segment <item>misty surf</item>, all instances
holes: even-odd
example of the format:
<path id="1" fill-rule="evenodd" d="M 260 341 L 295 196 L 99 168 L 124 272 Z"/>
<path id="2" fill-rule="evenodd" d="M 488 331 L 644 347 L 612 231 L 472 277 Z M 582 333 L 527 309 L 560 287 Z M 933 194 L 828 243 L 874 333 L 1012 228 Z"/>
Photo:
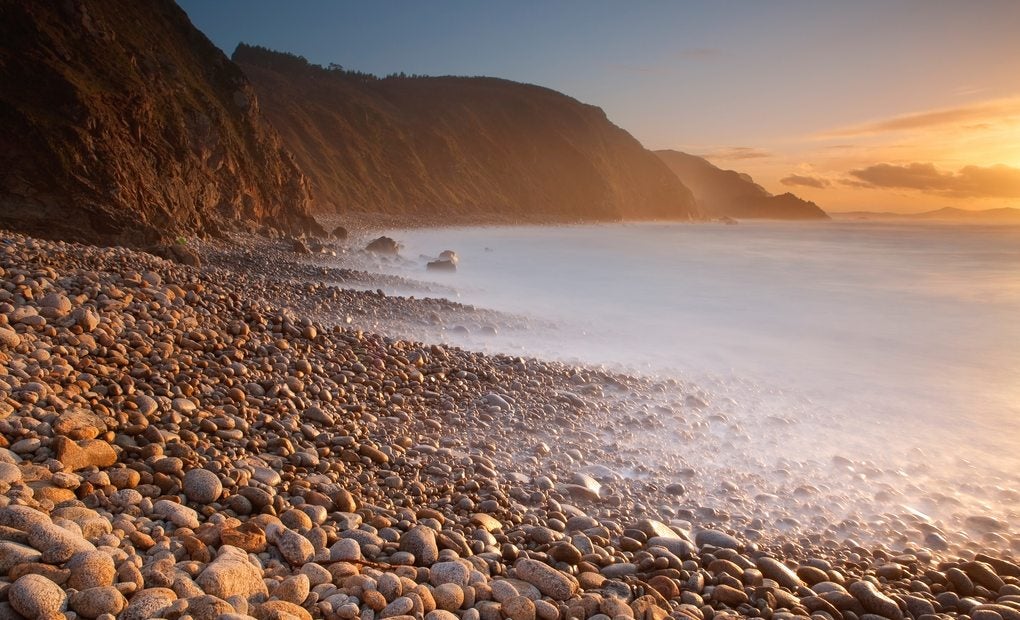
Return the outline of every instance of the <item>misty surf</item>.
<path id="1" fill-rule="evenodd" d="M 410 336 L 439 339 L 464 348 L 601 366 L 631 374 L 675 380 L 689 399 L 630 405 L 656 409 L 668 424 L 672 408 L 682 411 L 696 403 L 706 423 L 705 435 L 688 438 L 637 431 L 628 434 L 632 444 L 674 460 L 678 481 L 695 461 L 733 469 L 730 475 L 747 477 L 749 488 L 763 502 L 780 500 L 783 488 L 812 481 L 843 504 L 838 513 L 849 517 L 891 510 L 922 524 L 938 523 L 940 535 L 997 539 L 967 519 L 983 511 L 1007 518 L 1016 508 L 1015 420 L 1020 412 L 1020 320 L 1020 227 L 860 222 L 799 223 L 757 222 L 738 225 L 641 223 L 613 225 L 490 227 L 402 230 L 398 234 L 403 256 L 422 259 L 390 263 L 389 272 L 456 288 L 459 302 L 527 316 L 535 328 L 498 331 L 443 323 Z M 453 248 L 460 258 L 456 274 L 425 272 L 425 258 Z M 702 504 L 731 502 L 711 480 L 700 491 Z M 797 517 L 810 519 L 802 501 L 796 504 Z"/>

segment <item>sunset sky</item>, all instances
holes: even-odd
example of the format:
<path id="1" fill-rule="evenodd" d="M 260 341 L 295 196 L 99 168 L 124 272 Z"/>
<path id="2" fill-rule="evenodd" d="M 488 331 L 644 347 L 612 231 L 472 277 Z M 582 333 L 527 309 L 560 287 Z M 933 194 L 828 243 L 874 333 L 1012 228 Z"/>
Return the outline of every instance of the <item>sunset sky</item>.
<path id="1" fill-rule="evenodd" d="M 793 191 L 831 211 L 870 210 L 916 211 L 951 206 L 965 208 L 1020 207 L 1020 2 L 867 1 L 685 2 L 613 2 L 581 0 L 528 2 L 337 2 L 321 0 L 296 3 L 261 0 L 179 0 L 196 25 L 229 54 L 240 40 L 298 54 L 316 63 L 331 63 L 383 75 L 394 72 L 495 76 L 547 86 L 604 109 L 611 119 L 652 149 L 671 148 L 708 156 L 716 165 L 747 172 L 772 192 Z"/>

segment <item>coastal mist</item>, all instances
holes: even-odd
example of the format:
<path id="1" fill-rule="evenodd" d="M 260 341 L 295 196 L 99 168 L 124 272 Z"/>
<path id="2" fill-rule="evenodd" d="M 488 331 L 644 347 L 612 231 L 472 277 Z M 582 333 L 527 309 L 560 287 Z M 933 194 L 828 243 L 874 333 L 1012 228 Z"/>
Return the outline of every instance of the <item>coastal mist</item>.
<path id="1" fill-rule="evenodd" d="M 441 316 L 426 317 L 413 337 L 432 338 L 473 350 L 596 365 L 661 381 L 662 390 L 643 397 L 623 396 L 603 429 L 605 454 L 586 455 L 582 464 L 594 473 L 640 479 L 646 467 L 666 467 L 699 517 L 743 514 L 767 531 L 820 532 L 834 539 L 903 546 L 1016 549 L 1020 457 L 1020 227 L 836 221 L 831 223 L 645 224 L 404 230 L 396 234 L 405 258 L 383 264 L 388 272 L 454 288 L 456 301 L 528 317 L 527 328 L 448 322 Z M 425 262 L 448 248 L 460 256 L 456 273 L 425 272 Z M 626 423 L 635 410 L 656 415 L 654 429 Z M 422 294 L 392 286 L 390 294 Z"/>

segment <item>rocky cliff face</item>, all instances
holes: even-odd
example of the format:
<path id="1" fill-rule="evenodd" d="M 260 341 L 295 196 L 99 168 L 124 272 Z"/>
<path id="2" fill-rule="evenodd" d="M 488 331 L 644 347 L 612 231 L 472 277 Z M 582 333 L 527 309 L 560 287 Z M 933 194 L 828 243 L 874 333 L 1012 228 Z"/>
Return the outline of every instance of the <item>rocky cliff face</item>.
<path id="1" fill-rule="evenodd" d="M 0 225 L 43 236 L 92 241 L 144 244 L 181 235 L 212 234 L 227 227 L 268 225 L 294 231 L 316 228 L 309 214 L 310 198 L 306 180 L 261 115 L 257 98 L 243 73 L 193 27 L 185 14 L 171 0 L 68 0 L 49 2 L 3 0 L 0 4 L 0 186 Z"/>
<path id="2" fill-rule="evenodd" d="M 268 117 L 309 178 L 321 211 L 384 214 L 394 221 L 426 223 L 529 222 L 636 219 L 687 219 L 698 215 L 692 195 L 661 161 L 624 130 L 612 124 L 601 110 L 545 88 L 489 78 L 429 77 L 396 77 L 384 78 L 311 65 L 299 57 L 243 45 L 232 55 L 254 85 Z"/>
<path id="3" fill-rule="evenodd" d="M 717 217 L 779 219 L 828 219 L 828 215 L 814 203 L 800 198 L 791 193 L 773 195 L 757 184 L 747 175 L 735 171 L 720 169 L 703 158 L 685 153 L 671 150 L 663 150 L 655 152 L 693 193 L 700 207 L 708 214 Z"/>

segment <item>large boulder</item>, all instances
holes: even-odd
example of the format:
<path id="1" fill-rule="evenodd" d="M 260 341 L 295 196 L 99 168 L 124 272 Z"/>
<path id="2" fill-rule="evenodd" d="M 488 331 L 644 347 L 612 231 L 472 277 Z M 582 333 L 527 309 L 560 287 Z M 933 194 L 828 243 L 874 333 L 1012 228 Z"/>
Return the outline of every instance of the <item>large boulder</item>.
<path id="1" fill-rule="evenodd" d="M 262 571 L 250 562 L 247 553 L 240 549 L 229 545 L 222 545 L 214 561 L 209 564 L 197 577 L 196 582 L 205 593 L 225 600 L 232 596 L 240 596 L 248 600 L 261 599 L 268 596 L 268 589 L 262 578 Z"/>
<path id="2" fill-rule="evenodd" d="M 448 259 L 440 259 L 438 260 L 428 262 L 426 266 L 427 271 L 456 272 L 456 263 Z"/>
<path id="3" fill-rule="evenodd" d="M 381 236 L 368 243 L 365 249 L 370 252 L 386 255 L 397 255 L 401 246 L 392 238 L 385 236 Z"/>

